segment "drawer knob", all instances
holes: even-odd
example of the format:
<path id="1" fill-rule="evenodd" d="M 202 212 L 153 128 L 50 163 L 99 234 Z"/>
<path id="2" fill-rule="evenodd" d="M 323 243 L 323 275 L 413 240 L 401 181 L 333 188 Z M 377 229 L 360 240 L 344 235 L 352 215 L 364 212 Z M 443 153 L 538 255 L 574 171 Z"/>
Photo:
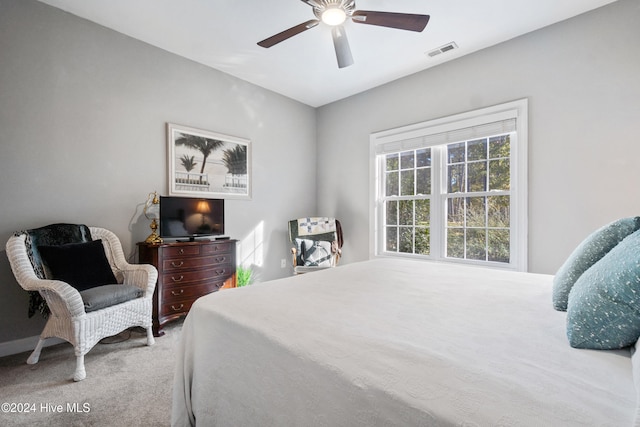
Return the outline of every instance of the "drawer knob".
<path id="1" fill-rule="evenodd" d="M 180 289 L 179 292 L 172 290 L 171 293 L 173 296 L 178 296 L 183 294 L 184 290 L 182 289 Z"/>
<path id="2" fill-rule="evenodd" d="M 183 253 L 184 255 L 184 249 L 182 248 L 180 248 L 178 252 L 178 253 L 182 255 Z"/>
<path id="3" fill-rule="evenodd" d="M 176 307 L 177 306 L 171 305 L 171 307 L 174 311 L 178 311 L 182 310 L 182 309 L 184 306 L 184 304 L 180 304 L 180 305 Z"/>
<path id="4" fill-rule="evenodd" d="M 174 261 L 172 261 L 171 264 L 174 267 L 181 267 L 184 263 L 185 262 L 181 261 L 178 263 L 177 263 Z"/>
<path id="5" fill-rule="evenodd" d="M 223 275 L 225 272 L 225 270 L 223 269 L 221 270 L 216 270 L 216 274 L 219 275 Z"/>
<path id="6" fill-rule="evenodd" d="M 183 277 L 182 275 L 177 278 L 173 276 L 172 275 L 172 280 L 175 282 L 179 282 L 183 280 L 184 276 Z"/>
<path id="7" fill-rule="evenodd" d="M 215 261 L 219 263 L 223 262 L 227 259 L 224 257 L 217 257 Z"/>

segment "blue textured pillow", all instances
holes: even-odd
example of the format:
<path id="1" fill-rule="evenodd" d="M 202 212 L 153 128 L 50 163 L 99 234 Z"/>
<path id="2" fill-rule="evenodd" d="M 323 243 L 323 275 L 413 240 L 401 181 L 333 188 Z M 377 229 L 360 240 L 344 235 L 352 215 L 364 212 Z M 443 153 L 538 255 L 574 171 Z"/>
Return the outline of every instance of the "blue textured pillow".
<path id="1" fill-rule="evenodd" d="M 595 231 L 582 242 L 572 253 L 555 275 L 553 282 L 553 291 L 552 296 L 553 306 L 556 310 L 563 311 L 567 310 L 567 300 L 572 287 L 584 272 L 601 259 L 611 250 L 626 237 L 640 229 L 640 217 L 630 217 L 617 220 Z"/>
<path id="2" fill-rule="evenodd" d="M 567 336 L 572 347 L 595 349 L 617 349 L 633 345 L 640 336 L 640 230 L 627 237 L 600 260 L 582 274 L 573 287 L 569 295 L 567 314 Z"/>

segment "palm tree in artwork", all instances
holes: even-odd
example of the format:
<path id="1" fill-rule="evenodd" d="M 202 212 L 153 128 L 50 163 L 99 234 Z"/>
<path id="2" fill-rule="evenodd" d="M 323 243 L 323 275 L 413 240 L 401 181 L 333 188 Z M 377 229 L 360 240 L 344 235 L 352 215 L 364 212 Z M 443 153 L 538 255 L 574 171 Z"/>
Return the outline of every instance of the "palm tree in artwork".
<path id="1" fill-rule="evenodd" d="M 234 149 L 228 149 L 224 151 L 223 156 L 223 162 L 227 168 L 230 173 L 236 175 L 242 175 L 247 173 L 247 146 L 238 144 Z"/>
<path id="2" fill-rule="evenodd" d="M 224 142 L 219 140 L 209 139 L 195 135 L 179 133 L 179 137 L 175 141 L 175 146 L 184 146 L 195 149 L 201 152 L 203 156 L 202 166 L 201 164 L 200 174 L 204 174 L 207 159 L 211 154 L 214 151 L 224 145 Z M 199 180 L 202 181 L 202 175 Z"/>
<path id="3" fill-rule="evenodd" d="M 225 186 L 227 187 L 242 188 L 246 188 L 247 160 L 247 146 L 238 144 L 232 149 L 228 149 L 224 150 L 222 160 L 231 175 L 231 180 L 227 175 Z M 243 180 L 242 176 L 246 176 Z"/>
<path id="4" fill-rule="evenodd" d="M 195 160 L 194 156 L 187 156 L 185 153 L 180 160 L 183 167 L 184 167 L 187 172 L 189 172 L 194 169 L 197 164 Z"/>

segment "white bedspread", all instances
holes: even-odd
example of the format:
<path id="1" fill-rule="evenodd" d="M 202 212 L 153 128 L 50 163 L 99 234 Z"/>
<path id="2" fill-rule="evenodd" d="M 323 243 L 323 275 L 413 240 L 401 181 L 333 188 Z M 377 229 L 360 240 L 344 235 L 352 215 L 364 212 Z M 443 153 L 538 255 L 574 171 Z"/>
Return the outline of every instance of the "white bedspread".
<path id="1" fill-rule="evenodd" d="M 633 426 L 636 400 L 630 354 L 628 350 L 612 351 L 577 350 L 570 347 L 565 334 L 565 313 L 553 311 L 551 300 L 551 276 L 409 260 L 379 259 L 236 289 L 220 291 L 197 300 L 184 323 L 175 376 L 172 425 L 267 426 Z"/>

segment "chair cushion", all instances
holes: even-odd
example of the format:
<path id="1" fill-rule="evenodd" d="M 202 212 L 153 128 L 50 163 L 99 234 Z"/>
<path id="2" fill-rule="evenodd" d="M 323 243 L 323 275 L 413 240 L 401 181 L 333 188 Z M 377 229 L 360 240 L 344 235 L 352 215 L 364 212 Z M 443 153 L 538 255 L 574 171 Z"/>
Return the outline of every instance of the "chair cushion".
<path id="1" fill-rule="evenodd" d="M 640 230 L 626 238 L 580 276 L 569 294 L 567 314 L 567 336 L 572 347 L 594 349 L 617 349 L 633 345 L 640 336 Z"/>
<path id="2" fill-rule="evenodd" d="M 113 284 L 94 287 L 80 292 L 84 305 L 86 313 L 99 310 L 107 307 L 125 302 L 143 296 L 143 291 L 138 287 L 133 285 Z"/>
<path id="3" fill-rule="evenodd" d="M 64 281 L 80 291 L 107 284 L 117 284 L 116 280 L 105 253 L 102 240 L 96 240 L 84 243 L 74 243 L 62 245 L 46 246 L 37 246 L 44 263 L 46 278 Z"/>
<path id="4" fill-rule="evenodd" d="M 576 282 L 584 272 L 601 259 L 611 250 L 626 237 L 640 229 L 640 216 L 620 219 L 602 227 L 594 232 L 583 241 L 572 253 L 554 276 L 553 285 L 552 301 L 555 309 L 561 311 L 567 310 L 567 304 L 569 293 Z"/>

